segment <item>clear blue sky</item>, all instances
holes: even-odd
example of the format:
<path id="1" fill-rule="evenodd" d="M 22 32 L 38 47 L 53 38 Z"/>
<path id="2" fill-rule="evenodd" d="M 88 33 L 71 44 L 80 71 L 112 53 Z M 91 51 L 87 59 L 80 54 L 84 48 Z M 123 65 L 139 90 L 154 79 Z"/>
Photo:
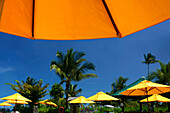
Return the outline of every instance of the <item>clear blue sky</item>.
<path id="1" fill-rule="evenodd" d="M 143 54 L 152 53 L 159 60 L 167 64 L 170 60 L 170 20 L 169 20 L 157 25 L 133 34 L 125 37 L 121 39 L 116 38 L 104 39 L 89 40 L 67 41 L 59 41 L 37 40 L 32 40 L 2 33 L 0 33 L 0 94 L 0 98 L 15 93 L 10 87 L 9 85 L 5 85 L 5 83 L 9 83 L 16 84 L 15 80 L 23 80 L 25 81 L 28 76 L 30 76 L 38 80 L 43 79 L 44 83 L 50 83 L 49 90 L 54 83 L 59 83 L 60 81 L 58 76 L 53 72 L 55 71 L 50 71 L 50 65 L 51 61 L 56 59 L 56 52 L 59 51 L 66 53 L 66 50 L 72 48 L 75 50 L 82 51 L 86 53 L 85 58 L 96 65 L 96 71 L 91 71 L 99 76 L 96 78 L 88 79 L 77 82 L 78 88 L 82 88 L 83 90 L 81 95 L 87 97 L 91 96 L 99 91 L 107 92 L 111 91 L 111 84 L 120 76 L 129 78 L 127 85 L 138 79 L 143 76 L 147 76 L 147 66 L 141 63 L 144 59 Z M 158 68 L 160 68 L 158 63 L 150 65 L 150 71 L 154 71 Z"/>

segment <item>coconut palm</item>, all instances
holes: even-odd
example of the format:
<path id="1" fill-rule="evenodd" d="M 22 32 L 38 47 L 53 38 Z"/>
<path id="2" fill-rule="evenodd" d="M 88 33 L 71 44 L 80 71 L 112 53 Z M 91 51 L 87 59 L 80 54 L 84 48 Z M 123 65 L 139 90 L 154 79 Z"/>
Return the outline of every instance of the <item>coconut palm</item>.
<path id="1" fill-rule="evenodd" d="M 82 58 L 86 55 L 82 52 L 78 51 L 73 52 L 73 49 L 67 50 L 67 52 L 68 53 L 64 54 L 60 51 L 57 51 L 56 57 L 57 55 L 57 61 L 52 61 L 51 64 L 50 68 L 51 70 L 55 70 L 56 74 L 60 77 L 61 81 L 60 84 L 65 83 L 66 83 L 66 108 L 68 108 L 68 100 L 69 86 L 72 80 L 73 81 L 79 81 L 86 78 L 97 77 L 97 75 L 93 74 L 87 74 L 85 73 L 89 71 L 87 70 L 95 70 L 95 68 L 94 64 L 89 62 L 86 59 Z"/>
<path id="2" fill-rule="evenodd" d="M 116 81 L 112 83 L 111 86 L 112 87 L 111 94 L 112 94 L 126 87 L 126 83 L 128 79 L 129 78 L 124 78 L 121 76 L 117 79 L 114 80 Z"/>
<path id="3" fill-rule="evenodd" d="M 144 59 L 146 60 L 141 62 L 144 63 L 148 65 L 148 78 L 149 76 L 149 64 L 155 63 L 159 61 L 155 59 L 157 58 L 150 53 L 147 53 L 147 57 L 144 53 Z"/>
<path id="4" fill-rule="evenodd" d="M 82 92 L 82 89 L 81 88 L 77 90 L 76 91 L 77 87 L 77 84 L 73 85 L 70 84 L 69 91 L 69 95 L 70 97 L 74 97 L 78 95 L 78 94 Z"/>

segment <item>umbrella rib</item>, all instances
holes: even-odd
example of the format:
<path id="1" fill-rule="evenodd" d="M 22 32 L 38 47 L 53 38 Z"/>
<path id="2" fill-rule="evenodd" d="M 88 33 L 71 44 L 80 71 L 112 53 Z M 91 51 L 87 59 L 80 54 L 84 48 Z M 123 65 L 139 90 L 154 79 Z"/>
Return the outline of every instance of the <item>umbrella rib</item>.
<path id="1" fill-rule="evenodd" d="M 165 92 L 162 91 L 156 87 L 155 86 L 156 89 L 163 93 Z"/>
<path id="2" fill-rule="evenodd" d="M 35 6 L 35 0 L 33 0 L 33 4 L 32 15 L 32 41 L 34 38 L 34 18 Z"/>
<path id="3" fill-rule="evenodd" d="M 118 37 L 121 38 L 122 38 L 122 36 L 117 26 L 116 25 L 115 21 L 114 20 L 108 7 L 105 1 L 106 0 L 102 0 L 102 1 L 107 12 L 112 23 L 113 27 L 114 27 Z"/>
<path id="4" fill-rule="evenodd" d="M 135 89 L 131 91 L 128 95 L 129 95 L 135 91 L 137 89 Z"/>

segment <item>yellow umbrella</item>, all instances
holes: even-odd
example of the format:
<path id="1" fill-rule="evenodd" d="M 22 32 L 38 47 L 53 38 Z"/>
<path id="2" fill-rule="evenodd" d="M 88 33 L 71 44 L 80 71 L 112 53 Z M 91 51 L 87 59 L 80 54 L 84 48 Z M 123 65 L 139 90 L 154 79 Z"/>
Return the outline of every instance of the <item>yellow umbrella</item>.
<path id="1" fill-rule="evenodd" d="M 107 93 L 102 92 L 98 92 L 97 94 L 92 96 L 86 99 L 88 100 L 101 101 L 111 101 L 114 100 L 116 101 L 120 100 L 116 98 L 106 94 Z"/>
<path id="2" fill-rule="evenodd" d="M 5 103 L 18 104 L 28 104 L 28 102 L 22 101 L 9 100 L 7 101 L 5 101 Z"/>
<path id="3" fill-rule="evenodd" d="M 88 98 L 87 99 L 87 100 L 100 101 L 111 101 L 114 100 L 116 101 L 120 100 L 116 98 L 106 94 L 107 93 L 102 92 L 98 92 L 98 93 Z M 102 111 L 102 105 L 101 107 L 101 113 Z"/>
<path id="4" fill-rule="evenodd" d="M 32 101 L 26 98 L 18 93 L 15 93 L 15 94 L 2 98 L 0 98 L 0 99 L 5 100 L 10 100 L 19 101 L 23 101 L 32 102 Z"/>
<path id="5" fill-rule="evenodd" d="M 15 94 L 2 98 L 0 98 L 0 99 L 5 100 L 10 100 L 16 102 L 14 103 L 15 105 L 15 110 L 16 108 L 16 104 L 18 104 L 20 103 L 16 101 L 23 101 L 32 102 L 32 101 L 26 98 L 18 93 L 15 93 Z"/>
<path id="6" fill-rule="evenodd" d="M 160 94 L 168 92 L 170 92 L 170 86 L 160 84 L 145 80 L 132 87 L 128 89 L 123 92 L 122 92 L 119 94 L 130 96 L 141 96 L 148 95 L 146 96 L 150 95 L 155 94 Z M 149 102 L 148 104 L 148 112 L 149 110 Z"/>
<path id="7" fill-rule="evenodd" d="M 12 106 L 12 105 L 5 102 L 1 103 L 0 102 L 0 106 Z"/>
<path id="8" fill-rule="evenodd" d="M 81 96 L 71 101 L 68 102 L 71 103 L 80 103 L 81 105 L 81 112 L 82 110 L 82 103 L 95 103 L 95 102 L 88 100 L 83 96 Z"/>
<path id="9" fill-rule="evenodd" d="M 58 106 L 54 103 L 52 102 L 51 102 L 46 102 L 46 104 L 56 107 Z"/>
<path id="10" fill-rule="evenodd" d="M 153 94 L 152 96 L 148 97 L 148 102 L 156 102 L 154 101 L 161 102 L 170 102 L 170 99 L 167 98 L 157 94 Z M 144 99 L 139 102 L 147 102 L 147 98 Z"/>
<path id="11" fill-rule="evenodd" d="M 70 103 L 95 103 L 95 102 L 88 100 L 83 96 L 81 96 L 69 102 Z"/>
<path id="12" fill-rule="evenodd" d="M 157 113 L 158 111 L 158 102 L 170 102 L 170 99 L 167 98 L 157 94 L 153 94 L 152 96 L 148 97 L 148 99 L 146 98 L 140 101 L 141 102 L 155 102 L 156 100 L 157 104 Z"/>
<path id="13" fill-rule="evenodd" d="M 55 107 L 57 107 L 57 105 L 49 100 L 50 99 L 45 99 L 47 100 L 39 101 L 38 103 L 46 105 L 51 105 Z"/>
<path id="14" fill-rule="evenodd" d="M 166 20 L 170 18 L 170 4 L 169 0 L 61 0 L 50 0 L 50 2 L 47 0 L 0 0 L 0 31 L 3 32 L 15 35 L 32 39 L 58 40 L 74 40 L 91 39 L 106 38 L 119 37 L 123 37 L 138 31 L 149 27 L 159 23 Z"/>

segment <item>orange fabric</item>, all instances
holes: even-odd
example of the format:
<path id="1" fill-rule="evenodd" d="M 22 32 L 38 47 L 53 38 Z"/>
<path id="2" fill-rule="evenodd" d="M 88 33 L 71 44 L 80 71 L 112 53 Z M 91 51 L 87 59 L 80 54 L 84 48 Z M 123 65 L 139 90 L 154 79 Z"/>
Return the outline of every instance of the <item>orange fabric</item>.
<path id="1" fill-rule="evenodd" d="M 117 37 L 115 29 L 113 26 L 108 14 L 103 4 L 102 0 L 42 0 L 35 0 L 35 8 L 34 35 L 33 39 L 56 40 L 74 40 L 89 39 L 108 38 Z M 169 0 L 105 0 L 108 7 L 117 27 L 120 32 L 122 37 L 123 37 L 156 24 L 166 20 L 170 18 L 170 4 Z M 5 0 L 4 5 L 2 12 L 0 24 L 0 31 L 3 32 L 12 34 L 32 39 L 32 18 L 33 0 Z"/>
<path id="2" fill-rule="evenodd" d="M 0 23 L 0 31 L 3 32 L 16 35 L 23 37 L 31 38 L 32 36 L 32 0 L 5 0 L 2 12 Z"/>
<path id="3" fill-rule="evenodd" d="M 92 39 L 104 37 L 106 38 L 116 36 L 116 33 L 114 29 L 107 13 L 101 0 L 49 0 L 35 0 L 35 38 L 38 39 L 67 40 L 88 39 Z"/>
<path id="4" fill-rule="evenodd" d="M 170 19 L 170 1 L 168 0 L 106 0 L 106 2 L 108 6 L 114 20 L 120 32 L 123 37 L 138 31 L 154 25 L 163 21 Z"/>

